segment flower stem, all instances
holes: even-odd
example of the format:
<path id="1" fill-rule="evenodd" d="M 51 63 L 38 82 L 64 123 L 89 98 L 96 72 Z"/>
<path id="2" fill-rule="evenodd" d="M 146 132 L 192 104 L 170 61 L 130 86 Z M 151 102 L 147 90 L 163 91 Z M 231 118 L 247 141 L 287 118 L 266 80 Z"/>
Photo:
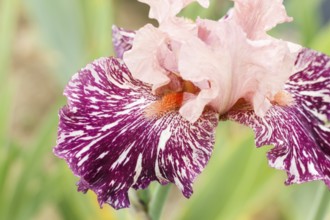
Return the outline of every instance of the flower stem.
<path id="1" fill-rule="evenodd" d="M 313 220 L 317 219 L 321 220 L 325 218 L 325 214 L 327 213 L 327 209 L 329 205 L 329 201 L 328 192 L 327 188 L 322 184 L 321 184 L 315 197 L 315 199 L 313 203 L 314 204 L 312 207 L 308 217 L 308 220 Z"/>
<path id="2" fill-rule="evenodd" d="M 137 192 L 137 196 L 139 200 L 140 205 L 142 206 L 145 213 L 148 213 L 148 205 L 150 201 L 150 193 L 149 189 L 143 189 L 145 190 L 140 190 Z"/>
<path id="3" fill-rule="evenodd" d="M 150 203 L 149 212 L 149 214 L 152 220 L 158 220 L 160 219 L 163 208 L 169 192 L 171 188 L 171 186 L 170 184 L 166 186 L 158 185 L 156 189 L 153 197 Z"/>

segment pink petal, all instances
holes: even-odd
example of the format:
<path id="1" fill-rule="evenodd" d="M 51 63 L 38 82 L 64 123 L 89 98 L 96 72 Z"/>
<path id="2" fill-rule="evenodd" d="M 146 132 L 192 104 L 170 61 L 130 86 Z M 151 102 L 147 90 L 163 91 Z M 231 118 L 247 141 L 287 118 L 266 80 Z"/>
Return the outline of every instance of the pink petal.
<path id="1" fill-rule="evenodd" d="M 170 83 L 169 74 L 173 73 L 178 74 L 178 63 L 177 59 L 179 51 L 183 42 L 190 38 L 197 36 L 197 28 L 195 24 L 187 20 L 179 18 L 176 18 L 164 24 L 160 28 L 156 28 L 149 24 L 137 31 L 131 50 L 125 52 L 123 59 L 134 77 L 153 86 L 153 91 L 155 91 L 159 88 Z"/>
<path id="2" fill-rule="evenodd" d="M 164 69 L 159 61 L 159 57 L 164 44 L 166 45 L 167 35 L 156 28 L 149 24 L 148 24 L 135 33 L 136 35 L 134 40 L 132 49 L 128 51 L 124 54 L 123 58 L 133 77 L 142 81 L 149 84 L 152 84 L 154 89 L 165 85 L 171 81 L 167 76 L 167 70 Z"/>
<path id="3" fill-rule="evenodd" d="M 292 21 L 292 18 L 287 16 L 287 14 L 284 5 L 282 4 L 283 0 L 233 0 L 235 3 L 234 10 L 232 16 L 237 23 L 241 26 L 250 39 L 258 39 L 266 37 L 266 32 L 270 30 L 278 24 Z"/>
<path id="4" fill-rule="evenodd" d="M 179 63 L 179 71 L 182 78 L 192 82 L 196 85 L 201 85 L 210 84 L 210 87 L 200 87 L 201 91 L 195 98 L 190 100 L 181 107 L 180 112 L 182 116 L 191 122 L 193 122 L 197 120 L 203 111 L 206 105 L 210 104 L 212 100 L 216 99 L 219 94 L 221 93 L 220 88 L 219 81 L 224 80 L 221 76 L 226 77 L 226 75 L 217 74 L 220 68 L 222 68 L 227 64 L 225 59 L 219 60 L 217 58 L 210 48 L 198 39 L 195 39 L 182 45 L 180 52 Z M 215 110 L 218 111 L 217 107 L 216 105 Z"/>
<path id="5" fill-rule="evenodd" d="M 286 42 L 271 40 L 264 40 L 252 41 L 247 38 L 241 27 L 231 20 L 222 20 L 218 22 L 207 20 L 199 20 L 198 23 L 199 28 L 198 35 L 201 39 L 192 38 L 184 43 L 183 42 L 178 60 L 179 64 L 179 72 L 183 79 L 191 81 L 197 85 L 200 82 L 209 82 L 210 88 L 201 88 L 202 92 L 195 99 L 183 106 L 180 111 L 184 117 L 191 121 L 196 120 L 204 107 L 209 104 L 215 110 L 221 114 L 227 112 L 239 99 L 243 98 L 253 104 L 255 112 L 259 115 L 264 115 L 271 105 L 270 102 L 275 94 L 283 89 L 285 81 L 288 79 L 292 72 L 295 55 L 291 54 Z M 195 102 L 196 108 L 191 109 Z"/>
<path id="6" fill-rule="evenodd" d="M 131 31 L 120 28 L 114 25 L 112 27 L 112 39 L 114 47 L 115 52 L 118 58 L 122 58 L 124 53 L 132 48 L 132 44 L 135 36 L 135 31 Z"/>
<path id="7" fill-rule="evenodd" d="M 169 75 L 173 73 L 185 80 L 193 82 L 198 88 L 200 84 L 209 84 L 207 88 L 201 88 L 201 93 L 187 101 L 179 112 L 190 122 L 196 121 L 206 106 L 210 106 L 221 114 L 229 110 L 239 99 L 243 98 L 252 104 L 257 115 L 263 116 L 270 107 L 275 95 L 284 88 L 284 84 L 291 74 L 296 54 L 291 52 L 289 44 L 283 41 L 267 38 L 261 40 L 255 39 L 249 39 L 244 29 L 231 17 L 217 22 L 209 20 L 198 20 L 197 25 L 186 20 L 174 17 L 165 21 L 157 28 L 147 25 L 138 31 L 131 50 L 124 55 L 124 60 L 134 77 L 153 86 L 154 93 L 163 86 L 177 83 L 170 80 Z M 155 4 L 156 9 L 169 2 L 149 1 Z M 177 4 L 187 4 L 191 2 L 176 1 L 171 7 L 181 8 Z M 237 2 L 238 8 L 242 2 Z"/>

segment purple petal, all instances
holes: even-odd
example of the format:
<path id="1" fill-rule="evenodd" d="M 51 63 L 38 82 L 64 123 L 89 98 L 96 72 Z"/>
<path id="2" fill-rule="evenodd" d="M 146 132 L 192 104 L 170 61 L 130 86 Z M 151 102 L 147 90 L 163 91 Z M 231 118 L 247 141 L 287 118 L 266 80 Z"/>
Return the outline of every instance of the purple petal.
<path id="1" fill-rule="evenodd" d="M 308 49 L 304 49 L 299 55 L 296 64 L 297 73 L 291 76 L 289 81 L 286 86 L 286 90 L 294 96 L 297 105 L 301 110 L 303 115 L 305 115 L 307 120 L 314 125 L 313 130 L 322 130 L 322 128 L 325 124 L 325 122 L 330 121 L 330 59 L 327 55 Z M 330 138 L 322 140 L 325 141 L 330 140 L 328 139 Z M 330 144 L 328 141 L 328 147 Z"/>
<path id="2" fill-rule="evenodd" d="M 230 119 L 251 127 L 255 131 L 256 137 L 256 145 L 259 147 L 265 145 L 272 145 L 276 146 L 268 153 L 269 164 L 273 167 L 279 169 L 286 170 L 288 177 L 285 184 L 300 183 L 315 180 L 323 180 L 330 188 L 330 126 L 329 122 L 330 110 L 330 58 L 323 54 L 307 49 L 305 49 L 300 52 L 296 62 L 296 73 L 291 76 L 286 86 L 286 91 L 292 95 L 295 101 L 295 105 L 288 107 L 275 106 L 269 110 L 264 118 L 257 117 L 252 110 L 233 110 L 221 118 L 224 119 Z"/>
<path id="3" fill-rule="evenodd" d="M 93 62 L 72 77 L 64 93 L 68 99 L 68 105 L 61 109 L 57 145 L 54 150 L 56 155 L 65 159 L 75 174 L 81 178 L 77 190 L 85 192 L 90 188 L 97 194 L 100 205 L 106 202 L 117 209 L 129 206 L 127 191 L 132 187 L 138 189 L 147 187 L 151 181 L 156 180 L 163 184 L 171 182 L 175 183 L 187 198 L 192 194 L 192 183 L 195 178 L 203 169 L 209 160 L 214 142 L 214 134 L 218 121 L 218 114 L 207 110 L 196 123 L 192 124 L 181 117 L 177 111 L 169 112 L 159 118 L 146 118 L 144 109 L 158 99 L 151 94 L 151 88 L 139 81 L 134 80 L 124 64 L 119 60 L 112 58 L 103 58 Z"/>
<path id="4" fill-rule="evenodd" d="M 122 58 L 125 51 L 127 51 L 131 49 L 132 48 L 132 44 L 135 36 L 135 31 L 131 31 L 120 28 L 114 25 L 112 27 L 112 39 L 115 51 L 116 54 L 118 58 Z"/>

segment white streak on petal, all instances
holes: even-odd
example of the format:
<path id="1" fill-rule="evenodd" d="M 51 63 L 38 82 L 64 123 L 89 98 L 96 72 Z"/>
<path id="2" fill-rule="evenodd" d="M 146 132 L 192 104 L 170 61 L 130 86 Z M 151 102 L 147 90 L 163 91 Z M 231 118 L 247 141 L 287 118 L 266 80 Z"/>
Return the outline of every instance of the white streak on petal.
<path id="1" fill-rule="evenodd" d="M 120 121 L 121 120 L 119 120 L 116 121 L 110 124 L 108 124 L 102 127 L 101 131 L 106 131 L 116 126 L 116 124 L 117 126 Z"/>
<path id="2" fill-rule="evenodd" d="M 315 168 L 314 164 L 310 162 L 309 164 L 308 162 L 308 169 L 310 173 L 316 176 L 321 175 L 319 173 Z"/>
<path id="3" fill-rule="evenodd" d="M 165 147 L 167 142 L 171 136 L 172 134 L 170 130 L 171 129 L 169 125 L 164 131 L 162 131 L 161 135 L 160 135 L 158 147 L 158 152 L 161 148 L 162 151 Z"/>
<path id="4" fill-rule="evenodd" d="M 97 159 L 102 159 L 110 152 L 104 152 L 101 154 L 100 155 Z"/>
<path id="5" fill-rule="evenodd" d="M 271 166 L 272 166 L 277 169 L 283 169 L 285 168 L 284 163 L 284 161 L 287 157 L 287 153 L 286 155 L 284 155 L 281 157 L 277 157 L 277 158 L 273 164 L 272 161 L 269 161 Z"/>
<path id="6" fill-rule="evenodd" d="M 102 135 L 101 137 L 100 137 L 96 139 L 95 139 L 92 141 L 86 146 L 76 154 L 76 158 L 82 157 L 81 156 L 81 155 L 89 150 L 91 146 L 92 146 L 100 141 L 103 137 Z"/>
<path id="7" fill-rule="evenodd" d="M 155 172 L 158 179 L 158 180 L 162 182 L 165 179 L 162 175 L 159 168 L 159 154 L 161 149 L 163 151 L 165 147 L 167 142 L 171 136 L 170 126 L 169 126 L 164 130 L 162 131 L 159 139 L 159 143 L 157 147 L 157 154 L 155 168 Z"/>
<path id="8" fill-rule="evenodd" d="M 84 131 L 80 130 L 75 131 L 71 132 L 70 132 L 68 136 L 72 136 L 72 137 L 76 136 L 80 136 L 84 134 Z"/>
<path id="9" fill-rule="evenodd" d="M 122 164 L 122 162 L 126 159 L 128 154 L 131 150 L 135 143 L 134 141 L 122 154 L 120 154 L 119 158 L 112 164 L 111 169 L 113 169 L 117 167 L 118 165 Z"/>
<path id="10" fill-rule="evenodd" d="M 297 169 L 295 158 L 293 157 L 291 160 L 290 172 L 293 177 L 294 175 L 294 179 L 291 181 L 297 181 L 298 177 L 299 177 L 299 173 Z"/>
<path id="11" fill-rule="evenodd" d="M 89 155 L 86 155 L 84 158 L 79 161 L 77 165 L 78 165 L 79 168 L 83 163 L 87 161 L 89 157 Z"/>
<path id="12" fill-rule="evenodd" d="M 175 183 L 182 192 L 184 188 L 181 182 L 178 178 L 179 177 L 174 177 L 174 181 Z"/>
<path id="13" fill-rule="evenodd" d="M 133 183 L 136 183 L 141 173 L 142 169 L 142 154 L 140 153 L 138 157 L 135 169 L 135 173 Z"/>

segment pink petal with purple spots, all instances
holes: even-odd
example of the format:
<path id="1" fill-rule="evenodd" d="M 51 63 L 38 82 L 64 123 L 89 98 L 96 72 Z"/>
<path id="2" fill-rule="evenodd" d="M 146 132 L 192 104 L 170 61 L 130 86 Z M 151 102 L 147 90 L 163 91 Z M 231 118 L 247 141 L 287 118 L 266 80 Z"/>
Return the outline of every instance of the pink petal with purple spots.
<path id="1" fill-rule="evenodd" d="M 130 31 L 113 25 L 112 28 L 112 39 L 116 55 L 118 58 L 122 58 L 124 53 L 132 48 L 132 43 L 134 39 L 135 35 L 135 31 Z"/>
<path id="2" fill-rule="evenodd" d="M 57 145 L 54 150 L 56 155 L 65 159 L 75 174 L 81 178 L 78 184 L 78 190 L 85 192 L 90 189 L 97 194 L 100 205 L 107 203 L 117 209 L 130 206 L 127 192 L 131 187 L 138 189 L 147 187 L 151 181 L 157 180 L 162 184 L 175 183 L 187 198 L 192 194 L 192 183 L 195 178 L 204 168 L 210 157 L 214 142 L 214 135 L 218 120 L 218 114 L 207 110 L 196 123 L 192 124 L 182 118 L 177 111 L 171 111 L 158 118 L 146 118 L 144 110 L 148 106 L 156 101 L 158 97 L 152 96 L 150 86 L 133 79 L 122 61 L 112 58 L 101 58 L 88 65 L 73 77 L 67 86 L 64 93 L 68 99 L 68 105 L 62 108 L 59 114 L 60 118 Z"/>
<path id="3" fill-rule="evenodd" d="M 295 103 L 289 107 L 274 106 L 269 110 L 264 118 L 257 117 L 252 110 L 232 110 L 221 119 L 230 119 L 253 128 L 256 135 L 256 145 L 259 147 L 265 145 L 272 145 L 276 146 L 268 153 L 269 164 L 273 167 L 279 169 L 286 170 L 288 177 L 285 184 L 300 183 L 315 180 L 323 180 L 330 189 L 330 126 L 329 122 L 330 118 L 330 58 L 323 54 L 307 49 L 303 49 L 300 53 L 295 64 L 295 72 L 286 84 L 285 90 L 293 96 Z"/>

